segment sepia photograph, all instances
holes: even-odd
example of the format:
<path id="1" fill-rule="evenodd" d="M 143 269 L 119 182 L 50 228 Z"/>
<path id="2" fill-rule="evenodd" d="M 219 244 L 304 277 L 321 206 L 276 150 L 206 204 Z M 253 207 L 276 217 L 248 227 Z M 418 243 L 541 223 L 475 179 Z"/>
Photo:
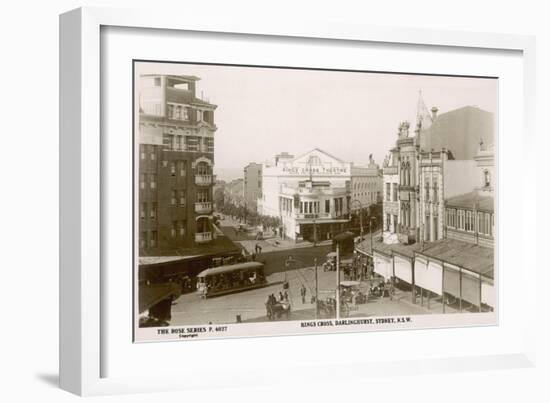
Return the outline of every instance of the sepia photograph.
<path id="1" fill-rule="evenodd" d="M 496 232 L 498 78 L 494 77 L 455 76 L 369 71 L 352 71 L 271 66 L 246 66 L 164 61 L 133 60 L 133 121 L 134 247 L 134 342 L 340 332 L 492 325 L 497 325 L 497 268 L 495 264 Z"/>

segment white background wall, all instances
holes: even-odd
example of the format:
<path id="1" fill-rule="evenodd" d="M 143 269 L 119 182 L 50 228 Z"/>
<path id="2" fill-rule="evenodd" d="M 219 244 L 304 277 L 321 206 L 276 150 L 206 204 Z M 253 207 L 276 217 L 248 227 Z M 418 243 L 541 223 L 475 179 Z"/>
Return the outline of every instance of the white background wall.
<path id="1" fill-rule="evenodd" d="M 546 159 L 542 153 L 548 149 L 548 133 L 542 133 L 546 112 L 550 107 L 548 98 L 550 63 L 550 34 L 544 2 L 531 0 L 510 2 L 467 0 L 446 3 L 439 0 L 348 2 L 302 2 L 281 0 L 264 2 L 226 1 L 164 1 L 122 0 L 118 1 L 62 0 L 52 2 L 23 0 L 18 2 L 4 2 L 0 15 L 1 53 L 0 72 L 3 78 L 0 96 L 2 123 L 2 165 L 0 210 L 4 213 L 1 232 L 2 308 L 2 336 L 0 344 L 2 394 L 6 402 L 26 401 L 55 402 L 76 401 L 75 397 L 57 389 L 58 261 L 58 14 L 81 5 L 121 7 L 165 7 L 167 12 L 173 12 L 172 6 L 186 7 L 182 19 L 192 18 L 195 12 L 227 15 L 230 19 L 232 13 L 248 13 L 250 18 L 268 14 L 274 19 L 317 17 L 324 19 L 378 25 L 460 29 L 466 30 L 531 34 L 537 35 L 538 94 L 537 101 L 539 119 L 538 148 L 540 154 L 529 168 L 541 170 Z M 545 387 L 549 370 L 548 325 L 544 321 L 548 313 L 548 301 L 539 290 L 539 305 L 542 312 L 539 339 L 539 367 L 535 369 L 492 372 L 369 378 L 365 380 L 352 375 L 346 384 L 327 383 L 287 388 L 283 385 L 242 389 L 101 398 L 96 400 L 117 402 L 158 401 L 237 401 L 288 402 L 365 400 L 376 401 L 440 401 L 453 402 L 476 401 L 545 401 L 549 394 Z M 537 217 L 539 224 L 539 251 L 543 250 L 542 228 L 548 228 L 547 217 Z M 548 193 L 547 187 L 539 187 L 539 201 Z M 546 270 L 537 283 L 549 284 Z M 539 258 L 540 269 L 548 264 Z"/>

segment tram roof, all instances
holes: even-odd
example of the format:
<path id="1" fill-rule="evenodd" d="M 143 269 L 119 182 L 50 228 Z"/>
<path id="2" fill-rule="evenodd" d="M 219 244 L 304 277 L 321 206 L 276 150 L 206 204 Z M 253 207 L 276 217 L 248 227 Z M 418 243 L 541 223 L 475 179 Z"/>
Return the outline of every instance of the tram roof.
<path id="1" fill-rule="evenodd" d="M 243 270 L 259 268 L 264 266 L 264 264 L 259 262 L 246 262 L 244 263 L 239 263 L 230 265 L 226 265 L 217 267 L 209 268 L 199 273 L 197 277 L 205 277 L 210 275 L 214 275 L 239 270 Z"/>

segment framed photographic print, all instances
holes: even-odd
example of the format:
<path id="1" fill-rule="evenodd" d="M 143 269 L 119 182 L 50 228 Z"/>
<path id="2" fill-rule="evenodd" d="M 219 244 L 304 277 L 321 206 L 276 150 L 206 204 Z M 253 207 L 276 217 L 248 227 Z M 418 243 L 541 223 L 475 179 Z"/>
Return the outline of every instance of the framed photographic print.
<path id="1" fill-rule="evenodd" d="M 241 376 L 269 366 L 289 377 L 305 368 L 312 380 L 328 367 L 354 367 L 366 376 L 382 362 L 385 371 L 406 373 L 419 363 L 425 368 L 492 368 L 530 365 L 533 345 L 523 335 L 534 337 L 530 317 L 534 296 L 517 301 L 514 283 L 531 279 L 536 267 L 526 235 L 531 224 L 522 219 L 524 198 L 513 185 L 522 182 L 513 162 L 530 154 L 533 79 L 533 38 L 507 35 L 439 32 L 387 29 L 315 23 L 303 25 L 198 19 L 184 23 L 164 13 L 79 8 L 61 16 L 61 385 L 78 394 L 116 393 L 232 384 L 255 384 L 262 375 Z"/>

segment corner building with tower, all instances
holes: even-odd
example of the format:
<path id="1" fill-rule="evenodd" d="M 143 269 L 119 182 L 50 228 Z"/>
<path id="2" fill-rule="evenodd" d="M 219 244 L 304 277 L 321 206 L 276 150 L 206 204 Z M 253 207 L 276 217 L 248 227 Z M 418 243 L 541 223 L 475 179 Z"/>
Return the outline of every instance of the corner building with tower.
<path id="1" fill-rule="evenodd" d="M 178 250 L 199 245 L 211 243 L 217 235 L 212 224 L 213 200 L 214 135 L 217 129 L 214 120 L 216 106 L 196 96 L 196 83 L 199 77 L 148 74 L 140 76 L 139 107 L 139 129 L 137 133 L 137 173 L 138 200 L 136 206 L 139 212 L 139 251 L 141 256 L 178 254 Z"/>

